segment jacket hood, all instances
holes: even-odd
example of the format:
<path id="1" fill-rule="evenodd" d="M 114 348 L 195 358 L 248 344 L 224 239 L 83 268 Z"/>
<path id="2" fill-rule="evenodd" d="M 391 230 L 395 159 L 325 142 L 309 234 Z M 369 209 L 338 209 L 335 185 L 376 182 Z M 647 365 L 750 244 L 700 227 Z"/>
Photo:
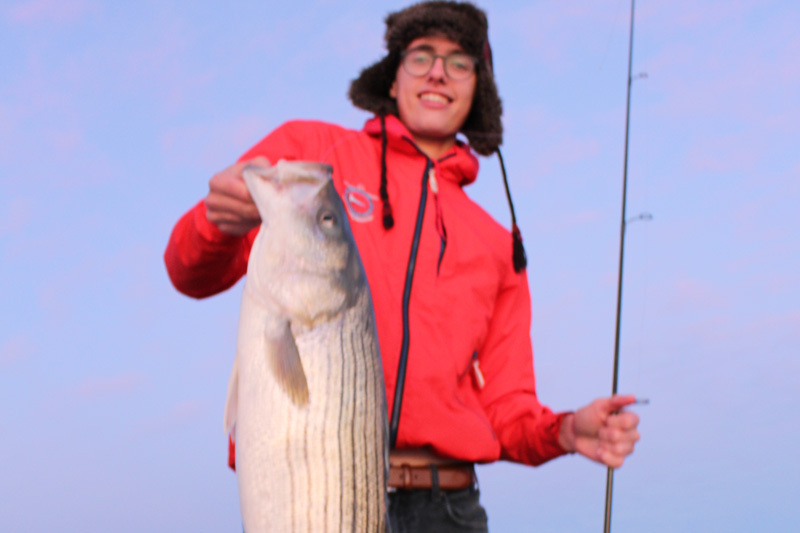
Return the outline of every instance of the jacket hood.
<path id="1" fill-rule="evenodd" d="M 463 187 L 475 181 L 479 170 L 479 160 L 468 145 L 457 139 L 456 144 L 445 154 L 435 162 L 439 178 L 453 182 Z M 393 115 L 389 115 L 384 118 L 387 138 L 387 148 L 394 151 L 410 155 L 417 155 L 422 152 L 415 145 L 411 134 L 399 118 Z M 381 123 L 380 118 L 376 116 L 366 121 L 363 129 L 368 135 L 380 138 L 381 134 Z"/>

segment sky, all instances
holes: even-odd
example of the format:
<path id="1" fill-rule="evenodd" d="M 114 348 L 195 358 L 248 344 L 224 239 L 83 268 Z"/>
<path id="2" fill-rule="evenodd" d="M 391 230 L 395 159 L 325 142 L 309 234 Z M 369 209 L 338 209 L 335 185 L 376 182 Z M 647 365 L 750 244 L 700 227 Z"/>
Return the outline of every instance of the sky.
<path id="1" fill-rule="evenodd" d="M 280 123 L 295 118 L 319 119 L 359 129 L 368 116 L 347 102 L 349 81 L 384 54 L 382 19 L 407 3 L 395 1 L 201 1 L 1 0 L 0 5 L 0 291 L 0 523 L 6 531 L 240 531 L 236 477 L 226 466 L 227 441 L 221 422 L 235 343 L 241 286 L 200 302 L 177 293 L 166 276 L 162 255 L 174 222 L 207 193 L 207 181 Z M 800 529 L 800 414 L 800 209 L 800 7 L 795 0 L 640 0 L 635 17 L 619 388 L 651 401 L 638 408 L 642 441 L 615 477 L 612 531 L 790 531 Z M 619 256 L 630 6 L 626 0 L 558 1 L 485 1 L 496 76 L 504 107 L 504 156 L 529 263 L 537 386 L 540 399 L 557 411 L 575 409 L 611 392 Z M 536 468 L 500 463 L 479 467 L 480 487 L 493 532 L 602 531 L 606 469 L 579 457 L 565 457 Z M 496 159 L 481 157 L 481 173 L 468 193 L 505 225 L 511 224 Z"/>

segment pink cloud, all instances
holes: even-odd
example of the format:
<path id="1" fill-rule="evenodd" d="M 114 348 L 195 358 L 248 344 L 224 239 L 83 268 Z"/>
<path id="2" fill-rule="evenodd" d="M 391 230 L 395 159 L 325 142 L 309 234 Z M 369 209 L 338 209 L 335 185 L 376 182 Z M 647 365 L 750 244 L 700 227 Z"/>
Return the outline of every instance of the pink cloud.
<path id="1" fill-rule="evenodd" d="M 185 400 L 177 403 L 163 412 L 147 418 L 140 423 L 134 433 L 136 436 L 140 436 L 155 433 L 165 433 L 187 423 L 204 415 L 204 403 L 197 400 Z"/>
<path id="2" fill-rule="evenodd" d="M 767 286 L 769 290 L 778 293 L 785 293 L 797 290 L 798 278 L 796 274 L 772 274 L 767 281 Z M 800 316 L 794 319 L 798 322 L 795 328 L 796 331 L 800 331 Z"/>
<path id="3" fill-rule="evenodd" d="M 43 22 L 73 22 L 80 19 L 94 9 L 92 2 L 85 0 L 31 0 L 26 2 L 22 2 L 7 8 L 7 15 L 11 22 L 32 24 Z"/>
<path id="4" fill-rule="evenodd" d="M 145 377 L 140 373 L 132 372 L 112 376 L 87 378 L 74 389 L 74 393 L 81 397 L 93 399 L 115 395 L 130 393 L 140 388 L 145 381 Z"/>
<path id="5" fill-rule="evenodd" d="M 755 141 L 759 136 L 753 134 L 754 128 L 759 127 L 772 131 L 778 130 L 790 134 L 796 132 L 796 110 L 779 102 L 791 102 L 800 88 L 800 69 L 795 68 L 800 42 L 796 29 L 800 19 L 789 11 L 764 23 L 755 11 L 773 9 L 766 7 L 760 8 L 752 2 L 707 2 L 677 7 L 670 1 L 653 6 L 653 23 L 643 22 L 649 41 L 661 43 L 640 48 L 636 60 L 638 68 L 649 71 L 650 78 L 644 86 L 648 92 L 659 96 L 659 103 L 651 108 L 660 116 L 679 123 L 682 128 L 709 118 L 724 118 L 726 126 L 738 123 L 748 128 Z"/>
<path id="6" fill-rule="evenodd" d="M 14 197 L 0 215 L 0 235 L 16 233 L 24 229 L 27 224 L 33 219 L 34 213 L 34 209 L 31 203 L 28 199 L 21 197 Z"/>
<path id="7" fill-rule="evenodd" d="M 693 321 L 681 330 L 687 335 L 678 335 L 684 342 L 702 350 L 704 346 L 727 347 L 723 350 L 714 350 L 716 357 L 723 357 L 729 360 L 739 359 L 731 356 L 737 352 L 768 354 L 772 357 L 792 357 L 792 349 L 800 340 L 800 313 L 796 311 L 788 312 L 761 312 L 746 319 L 738 319 L 732 316 L 716 315 L 700 320 Z M 798 379 L 796 374 L 793 379 Z"/>
<path id="8" fill-rule="evenodd" d="M 757 168 L 761 160 L 765 147 L 764 143 L 756 142 L 749 142 L 750 133 L 731 135 L 720 133 L 712 137 L 699 137 L 686 154 L 686 162 L 690 170 L 694 172 L 711 172 L 726 173 L 753 170 Z"/>
<path id="9" fill-rule="evenodd" d="M 717 25 L 727 20 L 734 19 L 742 20 L 748 12 L 753 10 L 753 3 L 746 0 L 722 0 L 708 1 L 702 2 L 678 3 L 671 1 L 656 2 L 650 9 L 643 10 L 642 14 L 655 20 L 661 20 L 668 19 L 676 27 L 684 29 L 702 29 Z"/>
<path id="10" fill-rule="evenodd" d="M 22 334 L 17 334 L 0 345 L 0 368 L 10 365 L 18 361 L 26 359 L 34 354 L 35 348 L 32 340 L 29 336 Z"/>
<path id="11" fill-rule="evenodd" d="M 0 161 L 11 160 L 14 152 L 10 147 L 18 127 L 17 113 L 12 111 L 12 107 L 8 105 L 4 105 L 0 103 Z"/>
<path id="12" fill-rule="evenodd" d="M 560 175 L 560 179 L 570 179 L 568 170 L 587 160 L 597 157 L 600 153 L 600 142 L 595 138 L 582 138 L 577 134 L 572 133 L 567 126 L 562 128 L 559 124 L 547 124 L 552 130 L 545 133 L 546 137 L 542 139 L 541 150 L 530 154 L 530 168 L 536 170 L 531 174 L 541 176 L 556 173 Z"/>
<path id="13" fill-rule="evenodd" d="M 233 164 L 234 160 L 248 147 L 254 144 L 268 133 L 265 117 L 250 114 L 245 116 L 240 116 L 224 122 L 207 122 L 167 128 L 160 136 L 160 146 L 162 150 L 162 156 L 168 164 L 176 166 L 201 166 L 213 172 L 222 169 L 219 164 Z M 220 139 L 225 139 L 225 143 L 220 143 Z M 209 179 L 211 174 L 204 178 Z"/>
<path id="14" fill-rule="evenodd" d="M 781 344 L 785 346 L 795 345 L 800 339 L 800 311 L 790 311 L 783 313 L 774 313 L 762 315 L 747 326 L 746 335 L 761 339 L 768 339 L 773 343 Z"/>
<path id="15" fill-rule="evenodd" d="M 534 50 L 536 61 L 542 61 L 555 70 L 563 70 L 576 61 L 575 51 L 587 47 L 606 49 L 608 45 L 607 37 L 611 34 L 606 29 L 611 27 L 622 29 L 627 26 L 627 10 L 623 9 L 612 10 L 602 3 L 544 2 L 539 2 L 522 9 L 512 9 L 502 12 L 490 12 L 491 25 L 490 34 L 505 33 L 516 34 L 529 50 Z M 597 37 L 596 42 L 587 43 L 585 38 Z M 606 28 L 600 32 L 596 28 Z"/>
<path id="16" fill-rule="evenodd" d="M 582 211 L 565 212 L 547 219 L 537 224 L 537 231 L 549 233 L 554 233 L 567 232 L 580 227 L 584 227 L 602 220 L 606 214 L 599 210 L 580 210 Z"/>
<path id="17" fill-rule="evenodd" d="M 730 304 L 730 298 L 721 290 L 709 283 L 704 282 L 700 280 L 685 278 L 674 281 L 671 292 L 667 301 L 673 306 L 679 310 L 691 309 L 694 310 L 706 310 L 709 308 L 721 308 Z"/>

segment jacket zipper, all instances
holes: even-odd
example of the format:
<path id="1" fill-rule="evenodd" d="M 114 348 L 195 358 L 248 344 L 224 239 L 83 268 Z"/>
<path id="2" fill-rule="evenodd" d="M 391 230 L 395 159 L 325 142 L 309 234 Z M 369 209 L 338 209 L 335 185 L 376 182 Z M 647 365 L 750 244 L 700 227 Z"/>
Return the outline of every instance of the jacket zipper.
<path id="1" fill-rule="evenodd" d="M 403 336 L 396 380 L 393 407 L 390 422 L 390 448 L 394 448 L 396 444 L 399 424 L 399 420 L 402 404 L 410 337 L 409 324 L 409 307 L 410 297 L 419 244 L 427 199 L 429 173 L 433 167 L 433 163 L 426 155 L 426 166 L 423 175 L 421 193 L 416 222 L 408 263 L 404 288 L 402 306 Z"/>
<path id="2" fill-rule="evenodd" d="M 415 267 L 427 200 L 429 180 L 435 163 L 415 145 L 412 139 L 404 136 L 403 139 L 411 144 L 426 159 L 426 164 L 422 179 L 421 193 L 412 245 L 408 263 L 402 303 L 403 336 L 396 380 L 393 406 L 390 421 L 390 449 L 395 447 L 397 439 L 404 388 L 410 339 L 409 316 L 409 305 Z M 440 252 L 437 264 L 437 276 L 444 255 L 446 244 L 446 235 L 442 221 L 440 233 Z M 438 201 L 438 184 L 434 172 L 435 193 Z M 438 160 L 440 162 L 456 155 L 450 154 Z"/>

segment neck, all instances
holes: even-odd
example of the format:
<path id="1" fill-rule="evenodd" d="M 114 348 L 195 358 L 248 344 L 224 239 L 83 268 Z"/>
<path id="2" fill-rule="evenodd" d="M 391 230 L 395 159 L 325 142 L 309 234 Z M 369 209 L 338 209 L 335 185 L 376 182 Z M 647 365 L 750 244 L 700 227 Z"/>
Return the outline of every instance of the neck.
<path id="1" fill-rule="evenodd" d="M 436 160 L 440 158 L 450 150 L 455 144 L 455 135 L 444 139 L 439 138 L 433 139 L 419 136 L 412 134 L 412 138 L 419 149 L 431 159 Z"/>

